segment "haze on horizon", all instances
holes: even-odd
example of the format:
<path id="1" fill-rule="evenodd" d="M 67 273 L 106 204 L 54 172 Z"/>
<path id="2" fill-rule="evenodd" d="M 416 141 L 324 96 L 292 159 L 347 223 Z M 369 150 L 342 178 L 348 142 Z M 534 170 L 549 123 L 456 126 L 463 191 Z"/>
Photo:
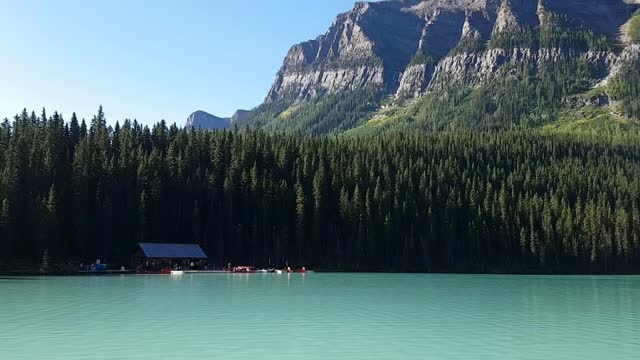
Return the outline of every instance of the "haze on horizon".
<path id="1" fill-rule="evenodd" d="M 182 125 L 190 113 L 196 110 L 203 110 L 218 116 L 229 116 L 238 108 L 250 109 L 262 102 L 287 51 L 293 44 L 311 39 L 323 33 L 338 13 L 348 10 L 353 4 L 353 0 L 280 0 L 276 4 L 259 0 L 246 0 L 242 2 L 193 0 L 179 2 L 162 0 L 132 2 L 117 0 L 107 2 L 26 0 L 20 1 L 0 0 L 0 20 L 4 27 L 0 35 L 0 63 L 3 85 L 0 89 L 0 119 L 11 118 L 24 108 L 39 113 L 44 106 L 49 114 L 58 111 L 69 121 L 72 112 L 88 120 L 95 114 L 99 105 L 103 105 L 109 123 L 134 118 L 147 125 L 161 120 Z"/>

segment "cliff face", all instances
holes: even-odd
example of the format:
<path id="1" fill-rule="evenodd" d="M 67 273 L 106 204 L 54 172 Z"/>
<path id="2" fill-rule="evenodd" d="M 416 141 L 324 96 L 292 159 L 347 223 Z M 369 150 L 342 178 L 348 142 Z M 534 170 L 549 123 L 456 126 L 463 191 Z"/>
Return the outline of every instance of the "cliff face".
<path id="1" fill-rule="evenodd" d="M 624 35 L 625 25 L 640 6 L 639 0 L 389 0 L 375 3 L 358 2 L 350 12 L 339 15 L 325 34 L 314 40 L 293 46 L 287 55 L 273 85 L 266 98 L 267 103 L 282 99 L 297 101 L 312 99 L 324 94 L 370 87 L 380 88 L 387 95 L 410 97 L 417 97 L 442 86 L 443 81 L 457 81 L 463 84 L 474 85 L 491 80 L 504 65 L 513 64 L 526 60 L 535 64 L 569 58 L 581 59 L 601 68 L 593 80 L 594 84 L 605 82 L 621 63 L 629 59 L 638 57 L 638 47 L 630 44 Z M 560 26 L 586 30 L 621 41 L 623 51 L 596 51 L 589 49 L 582 51 L 560 48 L 531 48 L 516 46 L 506 46 L 498 41 L 506 35 L 520 31 Z"/>
<path id="2" fill-rule="evenodd" d="M 231 124 L 235 123 L 240 122 L 247 118 L 251 113 L 251 111 L 243 110 L 237 110 L 232 116 L 230 119 Z"/>
<path id="3" fill-rule="evenodd" d="M 190 129 L 201 130 L 216 130 L 225 129 L 229 127 L 231 120 L 230 118 L 220 118 L 200 110 L 198 110 L 189 116 L 186 122 L 186 128 Z"/>
<path id="4" fill-rule="evenodd" d="M 405 8 L 408 2 L 402 1 L 385 1 L 377 3 L 358 2 L 351 11 L 338 16 L 331 26 L 327 33 L 314 40 L 293 46 L 285 58 L 283 66 L 278 73 L 274 84 L 267 97 L 267 101 L 273 101 L 283 97 L 295 99 L 307 99 L 326 92 L 337 92 L 343 90 L 351 90 L 372 85 L 393 88 L 399 82 L 399 76 L 416 52 L 424 23 L 420 18 Z"/>
<path id="5" fill-rule="evenodd" d="M 204 130 L 217 130 L 226 129 L 237 123 L 240 123 L 246 119 L 251 113 L 251 111 L 238 109 L 230 118 L 222 118 L 215 116 L 203 111 L 199 110 L 191 114 L 187 119 L 185 126 L 187 129 Z"/>

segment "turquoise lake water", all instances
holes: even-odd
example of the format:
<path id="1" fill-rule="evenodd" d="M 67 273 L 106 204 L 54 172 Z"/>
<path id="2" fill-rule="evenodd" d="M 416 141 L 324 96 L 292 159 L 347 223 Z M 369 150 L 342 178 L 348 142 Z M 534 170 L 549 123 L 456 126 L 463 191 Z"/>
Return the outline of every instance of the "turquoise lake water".
<path id="1" fill-rule="evenodd" d="M 442 275 L 325 274 L 253 274 L 245 275 L 222 274 L 216 275 L 17 278 L 0 278 L 0 360 L 40 359 L 403 359 L 640 359 L 640 277 L 533 277 Z"/>

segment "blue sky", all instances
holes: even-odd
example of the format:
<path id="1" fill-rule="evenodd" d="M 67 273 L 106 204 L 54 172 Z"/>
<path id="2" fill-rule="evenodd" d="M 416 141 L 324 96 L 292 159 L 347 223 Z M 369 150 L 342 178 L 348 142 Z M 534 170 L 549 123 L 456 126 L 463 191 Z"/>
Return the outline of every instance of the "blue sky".
<path id="1" fill-rule="evenodd" d="M 239 1 L 213 0 L 185 0 L 181 1 L 143 0 L 0 0 L 0 118 L 10 118 L 25 108 L 38 112 L 45 106 L 50 114 L 56 109 L 68 120 L 73 111 L 88 120 L 102 103 L 110 124 L 128 117 L 150 125 L 162 119 L 182 125 L 190 113 L 200 109 L 219 116 L 229 116 L 238 108 L 252 108 L 262 102 L 288 49 L 293 44 L 313 38 L 325 32 L 337 14 L 351 8 L 354 0 L 243 0 Z"/>

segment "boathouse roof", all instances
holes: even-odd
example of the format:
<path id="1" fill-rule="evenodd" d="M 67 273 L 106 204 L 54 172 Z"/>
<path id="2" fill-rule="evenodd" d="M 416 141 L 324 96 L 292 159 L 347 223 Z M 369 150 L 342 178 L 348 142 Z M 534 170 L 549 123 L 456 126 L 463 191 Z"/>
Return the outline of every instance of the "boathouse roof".
<path id="1" fill-rule="evenodd" d="M 200 246 L 195 244 L 171 244 L 149 243 L 139 243 L 139 246 L 143 254 L 146 258 L 163 259 L 207 259 L 207 256 Z"/>

